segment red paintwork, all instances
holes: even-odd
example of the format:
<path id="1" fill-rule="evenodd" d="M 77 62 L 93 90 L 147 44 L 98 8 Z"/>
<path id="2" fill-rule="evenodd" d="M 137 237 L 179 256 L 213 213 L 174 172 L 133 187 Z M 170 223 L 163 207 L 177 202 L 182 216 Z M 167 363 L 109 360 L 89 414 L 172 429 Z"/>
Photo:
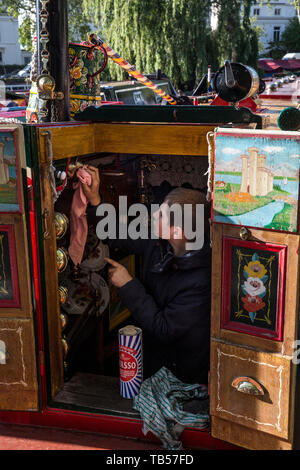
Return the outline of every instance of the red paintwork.
<path id="1" fill-rule="evenodd" d="M 238 104 L 238 108 L 245 107 L 249 109 L 253 112 L 256 112 L 257 110 L 257 106 L 255 102 L 252 97 L 250 97 L 240 101 Z M 225 101 L 222 99 L 217 95 L 214 99 L 210 104 L 210 105 L 215 106 L 231 106 L 231 104 L 229 102 Z"/>
<path id="2" fill-rule="evenodd" d="M 31 241 L 32 257 L 34 281 L 34 290 L 36 309 L 35 313 L 37 321 L 37 336 L 36 338 L 38 346 L 39 356 L 39 362 L 40 384 L 41 392 L 40 396 L 42 409 L 46 408 L 47 400 L 47 394 L 46 379 L 44 359 L 44 341 L 43 320 L 42 303 L 41 286 L 39 270 L 40 270 L 37 232 L 37 223 L 35 201 L 35 183 L 34 185 L 35 178 L 33 174 L 32 183 L 31 180 L 28 188 L 29 210 L 30 223 Z"/>
<path id="3" fill-rule="evenodd" d="M 263 94 L 259 95 L 259 98 L 262 99 L 268 99 L 289 100 L 294 100 L 300 98 L 300 94 L 299 93 L 293 94 L 286 94 L 278 93 L 277 95 L 275 90 L 274 92 L 270 92 L 270 94 Z"/>
<path id="4" fill-rule="evenodd" d="M 282 69 L 292 71 L 300 70 L 300 60 L 298 59 L 270 59 L 272 60 L 264 59 L 259 59 L 258 62 L 258 66 L 265 70 L 267 72 L 273 72 L 277 70 Z"/>
<path id="5" fill-rule="evenodd" d="M 67 450 L 112 450 L 116 451 L 129 450 L 140 450 L 145 451 L 162 450 L 161 444 L 150 442 L 141 441 L 136 439 L 130 439 L 126 437 L 116 437 L 93 433 L 62 429 L 36 426 L 8 424 L 0 424 L 0 450 Z M 101 453 L 100 458 L 103 457 Z"/>
<path id="6" fill-rule="evenodd" d="M 242 333 L 278 341 L 282 341 L 283 335 L 283 318 L 284 296 L 285 265 L 287 248 L 286 246 L 252 241 L 246 241 L 239 239 L 228 237 L 223 237 L 223 257 L 222 280 L 222 293 L 221 328 Z M 231 277 L 232 259 L 231 255 L 233 246 L 238 246 L 260 250 L 279 253 L 278 279 L 277 298 L 277 314 L 275 332 L 263 328 L 259 328 L 251 325 L 244 325 L 230 320 L 231 292 Z"/>
<path id="7" fill-rule="evenodd" d="M 223 132 L 218 130 L 218 136 L 222 135 L 225 136 L 231 136 L 243 138 L 244 137 L 248 138 L 249 137 L 255 137 L 253 138 L 261 137 L 268 138 L 281 139 L 285 139 L 289 138 L 288 132 L 295 132 L 293 131 L 287 131 L 276 134 L 272 134 L 271 130 L 269 134 L 267 130 L 258 130 L 258 131 L 263 133 L 261 135 L 257 134 L 257 131 L 252 133 L 251 131 L 246 134 L 241 133 L 237 130 L 233 132 L 227 133 L 223 131 Z M 296 138 L 298 140 L 300 140 L 300 133 L 299 135 L 299 139 L 297 135 Z M 275 129 L 275 131 L 280 132 L 280 130 L 279 129 Z M 292 137 L 295 138 L 295 135 Z"/>
<path id="8" fill-rule="evenodd" d="M 41 412 L 37 413 L 31 412 L 0 412 L 0 422 L 7 423 L 21 424 L 35 426 L 41 426 L 65 429 L 69 429 L 86 432 L 92 432 L 114 436 L 126 437 L 130 438 L 143 440 L 147 442 L 154 442 L 159 444 L 160 442 L 152 433 L 148 433 L 145 437 L 142 431 L 142 420 L 135 419 L 131 419 L 99 414 L 47 408 Z M 241 450 L 241 448 L 220 440 L 212 438 L 208 430 L 203 431 L 190 428 L 186 428 L 183 432 L 180 438 L 184 447 L 199 449 L 214 450 Z"/>

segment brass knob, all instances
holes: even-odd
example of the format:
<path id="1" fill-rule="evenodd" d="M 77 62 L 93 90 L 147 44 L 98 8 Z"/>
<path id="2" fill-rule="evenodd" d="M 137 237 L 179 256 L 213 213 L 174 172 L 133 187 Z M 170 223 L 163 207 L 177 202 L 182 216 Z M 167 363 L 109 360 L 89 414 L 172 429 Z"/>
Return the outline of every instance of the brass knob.
<path id="1" fill-rule="evenodd" d="M 67 288 L 63 286 L 59 286 L 58 291 L 60 303 L 61 305 L 65 304 L 65 303 L 67 299 L 68 294 L 68 290 Z"/>
<path id="2" fill-rule="evenodd" d="M 251 236 L 251 231 L 245 227 L 242 227 L 240 230 L 240 238 L 244 240 L 248 240 Z"/>
<path id="3" fill-rule="evenodd" d="M 68 321 L 67 316 L 66 314 L 62 313 L 60 315 L 61 324 L 61 328 L 63 331 L 66 327 Z"/>
<path id="4" fill-rule="evenodd" d="M 63 272 L 66 268 L 68 264 L 68 259 L 69 257 L 67 252 L 64 248 L 60 248 L 58 249 L 57 250 L 57 268 L 59 273 Z"/>
<path id="5" fill-rule="evenodd" d="M 55 221 L 56 237 L 57 239 L 61 239 L 66 233 L 68 228 L 69 222 L 69 221 L 66 215 L 61 213 L 56 212 L 55 215 Z"/>
<path id="6" fill-rule="evenodd" d="M 64 357 L 66 357 L 69 351 L 69 346 L 67 342 L 66 338 L 63 337 L 61 340 L 63 351 Z"/>
<path id="7" fill-rule="evenodd" d="M 53 77 L 47 74 L 41 74 L 43 75 L 39 75 L 37 79 L 37 87 L 39 91 L 45 93 L 45 94 L 49 94 L 54 91 L 55 87 L 55 81 Z"/>

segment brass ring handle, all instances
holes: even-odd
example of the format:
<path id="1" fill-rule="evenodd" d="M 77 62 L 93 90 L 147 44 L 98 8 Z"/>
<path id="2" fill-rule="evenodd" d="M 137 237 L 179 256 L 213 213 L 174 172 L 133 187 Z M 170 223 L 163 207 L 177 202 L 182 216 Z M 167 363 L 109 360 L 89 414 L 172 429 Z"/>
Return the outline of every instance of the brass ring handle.
<path id="1" fill-rule="evenodd" d="M 243 226 L 240 230 L 240 238 L 244 240 L 248 240 L 251 236 L 251 232 L 248 228 L 244 227 Z"/>
<path id="2" fill-rule="evenodd" d="M 237 377 L 232 381 L 231 386 L 237 390 L 239 392 L 252 395 L 258 395 L 262 396 L 264 395 L 264 391 L 262 387 L 258 382 L 253 379 L 249 377 Z"/>

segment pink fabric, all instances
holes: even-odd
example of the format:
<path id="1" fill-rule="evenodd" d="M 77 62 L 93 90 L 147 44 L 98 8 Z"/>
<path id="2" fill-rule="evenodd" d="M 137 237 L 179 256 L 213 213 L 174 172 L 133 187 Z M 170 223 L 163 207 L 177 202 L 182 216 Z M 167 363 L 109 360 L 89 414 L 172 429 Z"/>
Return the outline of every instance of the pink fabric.
<path id="1" fill-rule="evenodd" d="M 70 238 L 69 254 L 75 266 L 81 263 L 84 251 L 88 230 L 86 215 L 87 200 L 85 194 L 84 194 L 82 185 L 85 184 L 91 185 L 91 175 L 86 170 L 86 166 L 84 166 L 77 171 L 78 182 L 74 183 L 73 187 L 75 190 L 72 201 L 70 219 L 70 229 L 71 233 Z"/>

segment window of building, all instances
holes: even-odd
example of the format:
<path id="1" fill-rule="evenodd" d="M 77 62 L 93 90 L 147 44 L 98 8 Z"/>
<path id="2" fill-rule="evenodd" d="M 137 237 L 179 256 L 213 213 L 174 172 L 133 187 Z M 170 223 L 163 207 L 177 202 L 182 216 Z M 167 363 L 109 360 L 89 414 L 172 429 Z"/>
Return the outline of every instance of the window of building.
<path id="1" fill-rule="evenodd" d="M 273 41 L 276 42 L 280 40 L 280 27 L 278 26 L 274 26 L 273 33 Z"/>
<path id="2" fill-rule="evenodd" d="M 0 52 L 0 64 L 4 63 L 3 62 L 3 54 L 1 50 Z"/>
<path id="3" fill-rule="evenodd" d="M 276 16 L 280 15 L 281 9 L 279 8 L 275 8 L 275 14 Z"/>
<path id="4" fill-rule="evenodd" d="M 253 11 L 254 16 L 259 16 L 260 10 L 259 8 L 254 8 Z"/>

